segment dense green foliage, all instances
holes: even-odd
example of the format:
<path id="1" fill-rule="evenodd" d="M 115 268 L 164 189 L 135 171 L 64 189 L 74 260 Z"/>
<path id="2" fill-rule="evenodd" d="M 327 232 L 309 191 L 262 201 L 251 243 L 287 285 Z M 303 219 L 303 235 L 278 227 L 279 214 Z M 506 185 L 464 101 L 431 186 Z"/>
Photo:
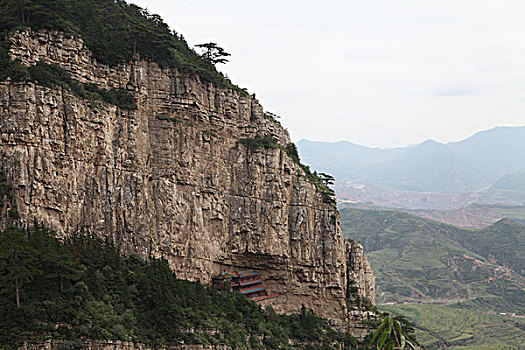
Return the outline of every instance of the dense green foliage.
<path id="1" fill-rule="evenodd" d="M 165 260 L 152 259 L 146 262 L 134 256 L 122 257 L 111 243 L 86 234 L 75 234 L 63 242 L 55 238 L 51 232 L 41 225 L 36 225 L 26 231 L 13 227 L 0 234 L 0 348 L 12 348 L 24 340 L 36 340 L 48 337 L 72 341 L 82 339 L 121 339 L 153 345 L 186 343 L 201 344 L 227 344 L 236 349 L 261 346 L 271 349 L 314 348 L 331 349 L 334 342 L 345 344 L 345 348 L 357 345 L 356 339 L 333 330 L 326 321 L 303 308 L 299 315 L 277 315 L 272 309 L 262 310 L 259 305 L 238 293 L 220 292 L 203 284 L 177 279 Z M 297 346 L 288 345 L 291 338 Z"/>
<path id="2" fill-rule="evenodd" d="M 323 196 L 323 202 L 335 204 L 335 193 L 328 185 L 333 185 L 333 177 L 323 173 L 319 174 L 311 171 L 310 167 L 302 163 L 301 162 L 296 145 L 292 143 L 287 144 L 286 147 L 280 145 L 269 135 L 261 136 L 259 135 L 254 138 L 242 139 L 237 142 L 241 144 L 251 151 L 262 148 L 263 149 L 280 149 L 288 155 L 305 173 L 305 175 L 309 182 L 316 186 L 317 191 Z M 269 116 L 275 116 L 273 113 Z"/>
<path id="3" fill-rule="evenodd" d="M 213 62 L 199 55 L 192 49 L 188 45 L 182 36 L 172 32 L 166 23 L 157 15 L 151 14 L 146 10 L 122 0 L 3 0 L 0 6 L 0 33 L 4 35 L 15 28 L 30 27 L 37 30 L 42 29 L 59 30 L 67 34 L 81 37 L 98 61 L 112 66 L 131 61 L 138 54 L 141 58 L 154 61 L 164 67 L 174 67 L 191 74 L 199 75 L 204 81 L 212 83 L 217 86 L 235 89 L 243 93 L 244 91 L 235 86 L 214 67 Z"/>
<path id="4" fill-rule="evenodd" d="M 17 62 L 12 61 L 9 56 L 9 46 L 5 43 L 0 41 L 0 81 L 5 81 L 9 77 L 15 81 L 21 81 L 29 78 L 29 74 L 26 67 L 23 66 Z"/>
<path id="5" fill-rule="evenodd" d="M 269 135 L 259 136 L 259 135 L 254 138 L 250 138 L 244 139 L 239 140 L 238 143 L 241 144 L 248 149 L 253 151 L 254 150 L 261 148 L 266 149 L 276 149 L 280 147 L 280 145 Z"/>
<path id="6" fill-rule="evenodd" d="M 0 43 L 0 81 L 5 80 L 8 76 L 13 81 L 31 81 L 46 87 L 59 87 L 70 91 L 80 98 L 103 101 L 104 102 L 115 105 L 123 109 L 133 110 L 137 108 L 135 100 L 132 94 L 126 90 L 113 88 L 108 90 L 99 88 L 94 84 L 83 84 L 72 78 L 70 73 L 57 65 L 40 62 L 33 66 L 26 67 L 16 62 L 10 60 L 8 54 L 8 46 L 4 43 Z"/>
<path id="7" fill-rule="evenodd" d="M 464 309 L 455 305 L 432 305 L 410 304 L 400 304 L 398 305 L 381 306 L 382 309 L 405 317 L 411 321 L 415 328 L 415 333 L 419 341 L 427 350 L 440 349 L 501 350 L 508 349 L 518 350 L 525 347 L 525 319 Z"/>

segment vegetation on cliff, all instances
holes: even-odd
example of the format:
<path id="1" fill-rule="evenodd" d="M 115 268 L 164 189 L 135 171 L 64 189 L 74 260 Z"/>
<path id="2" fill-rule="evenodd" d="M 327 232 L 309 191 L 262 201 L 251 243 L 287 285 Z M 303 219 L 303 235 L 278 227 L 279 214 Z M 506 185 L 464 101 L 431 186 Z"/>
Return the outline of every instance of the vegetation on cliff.
<path id="1" fill-rule="evenodd" d="M 226 344 L 236 349 L 249 348 L 287 349 L 300 348 L 332 349 L 333 343 L 344 344 L 345 348 L 355 348 L 358 344 L 355 338 L 332 329 L 325 320 L 304 309 L 299 314 L 278 315 L 270 308 L 265 311 L 257 304 L 238 293 L 223 293 L 200 283 L 177 279 L 165 260 L 152 258 L 146 262 L 135 256 L 122 257 L 111 243 L 84 233 L 76 234 L 62 241 L 55 238 L 53 232 L 40 225 L 35 225 L 27 230 L 11 227 L 0 235 L 0 348 L 16 348 L 22 341 L 49 338 L 71 341 L 85 339 L 118 339 L 154 345 L 169 344 Z"/>
<path id="2" fill-rule="evenodd" d="M 4 43 L 0 43 L 0 81 L 3 81 L 9 77 L 13 81 L 30 81 L 49 88 L 56 87 L 70 91 L 77 96 L 85 99 L 102 101 L 116 106 L 123 109 L 134 110 L 137 108 L 136 101 L 131 93 L 123 89 L 112 88 L 108 90 L 99 88 L 94 84 L 83 84 L 72 78 L 70 73 L 57 65 L 40 62 L 33 66 L 28 67 L 24 66 L 17 62 L 10 60 L 8 53 L 8 46 Z"/>
<path id="3" fill-rule="evenodd" d="M 151 60 L 164 67 L 173 67 L 185 72 L 200 76 L 203 81 L 212 83 L 218 87 L 230 88 L 245 93 L 245 91 L 232 84 L 223 74 L 217 71 L 212 60 L 198 54 L 189 46 L 183 37 L 170 29 L 159 15 L 150 14 L 147 10 L 121 0 L 7 0 L 0 3 L 0 33 L 4 36 L 12 30 L 27 27 L 37 30 L 42 29 L 62 31 L 66 34 L 81 37 L 99 62 L 112 66 L 131 61 L 138 55 L 143 59 Z"/>
<path id="4" fill-rule="evenodd" d="M 296 145 L 294 143 L 290 143 L 285 146 L 282 146 L 269 135 L 261 136 L 259 135 L 253 138 L 242 139 L 237 142 L 252 151 L 260 148 L 267 149 L 275 149 L 279 148 L 289 156 L 305 173 L 307 180 L 315 186 L 317 190 L 323 197 L 324 202 L 327 203 L 335 204 L 335 192 L 328 186 L 333 184 L 334 178 L 328 174 L 322 173 L 312 172 L 309 166 L 302 163 L 300 159 Z"/>

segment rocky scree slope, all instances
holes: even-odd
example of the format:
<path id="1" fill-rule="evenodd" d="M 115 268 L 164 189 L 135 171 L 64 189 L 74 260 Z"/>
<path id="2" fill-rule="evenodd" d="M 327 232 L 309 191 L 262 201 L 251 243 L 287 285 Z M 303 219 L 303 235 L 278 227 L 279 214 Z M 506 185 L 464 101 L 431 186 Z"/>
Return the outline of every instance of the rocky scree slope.
<path id="1" fill-rule="evenodd" d="M 161 68 L 156 63 L 137 59 L 129 64 L 111 67 L 98 63 L 80 39 L 70 38 L 58 32 L 44 31 L 34 32 L 27 29 L 10 35 L 10 57 L 28 66 L 41 62 L 56 64 L 65 69 L 79 82 L 95 84 L 100 88 L 123 88 L 133 93 L 137 103 L 136 111 L 125 110 L 96 101 L 84 100 L 61 88 L 47 88 L 31 82 L 14 83 L 8 79 L 0 84 L 0 166 L 12 188 L 9 198 L 3 202 L 3 226 L 13 221 L 23 226 L 36 219 L 63 235 L 84 228 L 102 236 L 109 236 L 124 254 L 164 257 L 180 278 L 209 282 L 212 275 L 225 270 L 255 269 L 262 272 L 271 291 L 279 293 L 280 297 L 269 301 L 278 312 L 298 312 L 302 305 L 358 336 L 364 336 L 370 329 L 362 321 L 374 316 L 370 312 L 347 301 L 368 299 L 374 302 L 374 276 L 359 244 L 344 241 L 335 204 L 325 203 L 323 196 L 307 179 L 303 170 L 281 149 L 247 149 L 238 140 L 268 135 L 283 147 L 290 143 L 289 135 L 280 125 L 265 118 L 262 106 L 254 99 L 232 90 L 220 89 L 173 69 Z"/>

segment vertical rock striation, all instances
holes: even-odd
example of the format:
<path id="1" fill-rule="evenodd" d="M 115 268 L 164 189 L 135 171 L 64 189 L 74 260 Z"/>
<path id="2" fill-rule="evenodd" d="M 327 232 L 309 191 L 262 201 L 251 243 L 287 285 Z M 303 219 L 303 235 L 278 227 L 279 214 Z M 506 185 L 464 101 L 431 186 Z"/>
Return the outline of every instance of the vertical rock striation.
<path id="1" fill-rule="evenodd" d="M 290 143 L 289 135 L 279 124 L 265 118 L 261 105 L 254 99 L 231 90 L 220 89 L 173 69 L 162 69 L 156 63 L 139 60 L 113 68 L 97 63 L 79 39 L 68 38 L 57 32 L 31 32 L 27 30 L 12 35 L 10 56 L 26 65 L 33 65 L 40 61 L 57 64 L 69 71 L 75 79 L 104 88 L 124 88 L 134 94 L 139 108 L 135 111 L 123 110 L 111 105 L 81 99 L 60 88 L 49 89 L 33 83 L 0 82 L 0 165 L 13 187 L 13 198 L 20 216 L 20 224 L 28 224 L 34 219 L 44 222 L 63 236 L 82 227 L 111 238 L 123 253 L 166 258 L 178 277 L 206 282 L 219 271 L 254 269 L 262 272 L 271 291 L 281 296 L 268 302 L 279 312 L 299 311 L 303 304 L 343 328 L 348 324 L 362 321 L 364 311 L 355 309 L 350 316 L 346 301 L 352 286 L 361 298 L 374 299 L 374 278 L 360 244 L 344 242 L 335 205 L 324 203 L 323 197 L 306 178 L 303 170 L 280 149 L 247 149 L 237 141 L 259 135 L 271 135 L 281 146 Z"/>

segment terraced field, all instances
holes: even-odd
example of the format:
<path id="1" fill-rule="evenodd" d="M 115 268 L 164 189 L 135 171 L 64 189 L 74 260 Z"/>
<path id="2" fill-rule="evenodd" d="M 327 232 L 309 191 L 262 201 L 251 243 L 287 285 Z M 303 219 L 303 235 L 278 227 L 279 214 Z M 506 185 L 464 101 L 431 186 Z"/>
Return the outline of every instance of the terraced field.
<path id="1" fill-rule="evenodd" d="M 415 324 L 417 340 L 428 349 L 458 349 L 481 350 L 512 350 L 525 349 L 525 319 L 508 316 L 484 313 L 477 310 L 468 310 L 457 306 L 410 304 L 397 304 L 399 305 L 380 306 L 381 310 L 404 316 Z"/>
<path id="2" fill-rule="evenodd" d="M 502 220 L 484 229 L 476 230 L 463 229 L 410 215 L 405 213 L 390 211 L 374 211 L 351 209 L 340 210 L 342 226 L 345 236 L 362 242 L 376 276 L 377 299 L 379 303 L 415 301 L 447 303 L 460 301 L 478 309 L 486 311 L 525 313 L 525 257 L 522 253 L 525 242 L 525 226 L 510 220 Z"/>
<path id="3" fill-rule="evenodd" d="M 377 278 L 376 287 L 378 304 L 397 303 L 379 308 L 405 317 L 413 322 L 417 331 L 417 339 L 428 349 L 473 349 L 482 350 L 525 349 L 525 319 L 500 315 L 499 313 L 514 313 L 525 315 L 525 256 L 523 252 L 525 245 L 525 226 L 508 219 L 502 220 L 484 229 L 464 229 L 394 211 L 342 209 L 340 213 L 344 233 L 348 238 L 362 241 Z"/>

